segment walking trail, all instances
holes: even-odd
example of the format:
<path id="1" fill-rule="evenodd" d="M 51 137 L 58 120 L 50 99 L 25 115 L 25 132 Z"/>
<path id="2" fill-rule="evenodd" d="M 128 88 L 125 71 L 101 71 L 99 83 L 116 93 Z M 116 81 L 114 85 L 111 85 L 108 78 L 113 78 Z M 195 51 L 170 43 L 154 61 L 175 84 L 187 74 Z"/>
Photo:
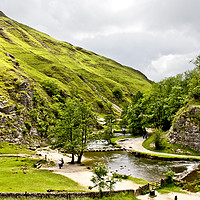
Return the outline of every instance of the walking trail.
<path id="1" fill-rule="evenodd" d="M 164 155 L 176 157 L 185 157 L 189 158 L 187 157 L 194 158 L 200 158 L 200 156 L 193 156 L 185 155 L 171 154 L 158 152 L 154 152 L 146 149 L 142 146 L 142 144 L 144 141 L 143 137 L 139 137 L 137 138 L 127 138 L 116 141 L 116 143 L 120 145 L 121 147 L 131 151 L 136 151 L 140 152 L 153 154 L 158 155 L 158 154 L 160 155 Z"/>

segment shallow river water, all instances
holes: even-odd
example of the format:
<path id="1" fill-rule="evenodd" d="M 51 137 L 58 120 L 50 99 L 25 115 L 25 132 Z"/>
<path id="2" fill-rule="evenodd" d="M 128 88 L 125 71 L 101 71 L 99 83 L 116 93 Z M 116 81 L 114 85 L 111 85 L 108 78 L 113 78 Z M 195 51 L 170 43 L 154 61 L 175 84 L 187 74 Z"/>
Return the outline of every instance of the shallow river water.
<path id="1" fill-rule="evenodd" d="M 88 166 L 95 167 L 99 162 L 104 163 L 105 163 L 109 170 L 109 172 L 116 172 L 123 175 L 130 175 L 134 177 L 141 178 L 142 178 L 148 181 L 155 181 L 160 179 L 164 177 L 164 175 L 163 174 L 170 170 L 171 170 L 175 171 L 178 175 L 178 173 L 186 173 L 186 171 L 190 170 L 197 166 L 198 164 L 197 162 L 181 161 L 165 161 L 155 160 L 143 158 L 138 158 L 134 156 L 130 153 L 123 151 L 112 151 L 108 152 L 87 152 L 83 154 L 86 159 L 83 163 Z"/>

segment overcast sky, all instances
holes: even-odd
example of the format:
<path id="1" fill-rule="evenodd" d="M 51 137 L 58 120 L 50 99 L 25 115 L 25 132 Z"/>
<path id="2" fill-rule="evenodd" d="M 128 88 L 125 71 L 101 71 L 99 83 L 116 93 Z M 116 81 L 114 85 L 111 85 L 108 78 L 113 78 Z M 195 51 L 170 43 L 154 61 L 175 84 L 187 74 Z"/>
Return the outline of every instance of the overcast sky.
<path id="1" fill-rule="evenodd" d="M 10 18 L 46 33 L 55 38 L 92 51 L 98 54 L 111 58 L 120 63 L 134 68 L 141 71 L 151 80 L 158 81 L 166 77 L 172 76 L 194 68 L 194 65 L 188 62 L 200 54 L 200 0 L 0 0 L 0 10 L 4 12 Z"/>

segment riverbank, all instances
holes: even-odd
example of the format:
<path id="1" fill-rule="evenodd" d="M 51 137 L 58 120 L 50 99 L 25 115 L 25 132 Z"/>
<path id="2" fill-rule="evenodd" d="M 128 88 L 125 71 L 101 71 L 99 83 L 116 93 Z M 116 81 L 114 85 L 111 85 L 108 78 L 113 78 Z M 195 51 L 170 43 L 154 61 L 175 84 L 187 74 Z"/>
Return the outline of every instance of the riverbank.
<path id="1" fill-rule="evenodd" d="M 200 156 L 193 156 L 176 154 L 172 154 L 157 152 L 152 151 L 145 149 L 142 145 L 142 144 L 144 141 L 143 137 L 139 137 L 135 138 L 127 138 L 119 140 L 116 141 L 116 143 L 122 147 L 124 149 L 129 152 L 131 152 L 135 155 L 139 157 L 146 157 L 146 159 L 149 155 L 149 158 L 159 158 L 175 160 L 191 160 L 200 161 Z"/>
<path id="2" fill-rule="evenodd" d="M 70 160 L 71 160 L 70 155 L 65 155 L 65 156 L 57 151 L 47 150 L 41 150 L 43 151 L 38 151 L 38 153 L 41 157 L 45 158 L 45 157 L 49 160 L 53 161 L 57 163 L 59 159 L 63 158 L 65 162 L 65 163 L 62 169 L 58 169 L 57 165 L 53 167 L 47 167 L 43 166 L 42 169 L 46 169 L 51 171 L 54 173 L 62 175 L 67 177 L 77 182 L 82 186 L 86 188 L 87 188 L 93 184 L 90 180 L 93 174 L 91 169 L 89 169 L 85 166 L 77 165 L 78 164 L 73 165 L 69 164 Z M 149 194 L 143 195 L 138 196 L 137 198 L 141 200 L 174 200 L 175 195 L 176 197 L 177 195 L 178 199 L 185 200 L 191 199 L 200 200 L 200 193 L 188 193 L 190 192 L 184 193 L 178 193 L 172 192 L 165 194 L 161 194 L 156 191 L 156 197 L 150 197 Z M 116 187 L 115 185 L 115 190 L 120 190 L 137 189 L 137 188 L 142 185 L 136 184 L 135 185 L 132 181 L 126 180 L 121 181 L 123 182 L 117 182 Z M 131 145 L 133 150 L 133 146 L 132 141 L 128 140 L 130 141 L 123 147 L 129 148 Z M 139 149 L 140 143 L 138 139 L 136 143 L 137 144 Z M 138 138 L 134 138 L 132 139 L 136 139 Z"/>
<path id="3" fill-rule="evenodd" d="M 67 177 L 75 181 L 87 189 L 88 187 L 93 185 L 93 184 L 90 180 L 92 177 L 93 173 L 91 169 L 88 169 L 88 167 L 80 165 L 81 164 L 69 164 L 69 163 L 71 160 L 70 155 L 64 155 L 55 150 L 45 149 L 44 149 L 40 151 L 37 151 L 37 155 L 40 157 L 49 161 L 54 161 L 52 162 L 56 163 L 56 166 L 51 167 L 43 165 L 41 169 L 44 169 L 52 171 L 54 173 L 62 175 Z M 140 184 L 136 184 L 129 180 L 123 180 L 121 181 L 116 183 L 115 186 L 115 190 L 121 190 L 136 189 L 140 186 L 142 186 Z M 60 169 L 59 169 L 57 164 L 58 162 L 62 157 L 64 161 L 64 164 L 62 168 Z M 83 160 L 85 159 L 83 156 Z"/>

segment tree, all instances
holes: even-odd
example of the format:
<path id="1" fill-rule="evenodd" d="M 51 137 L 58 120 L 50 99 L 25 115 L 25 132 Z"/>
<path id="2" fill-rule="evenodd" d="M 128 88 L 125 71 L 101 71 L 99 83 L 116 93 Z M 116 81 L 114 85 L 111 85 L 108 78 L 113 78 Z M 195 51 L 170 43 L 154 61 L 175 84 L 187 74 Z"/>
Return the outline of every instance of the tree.
<path id="1" fill-rule="evenodd" d="M 81 164 L 81 160 L 83 153 L 83 152 L 87 145 L 88 134 L 91 133 L 94 123 L 91 122 L 95 119 L 94 118 L 91 109 L 83 102 L 82 102 L 78 99 L 67 99 L 65 103 L 66 104 L 60 104 L 61 107 L 62 105 L 62 110 L 60 109 L 59 108 L 60 112 L 58 121 L 54 129 L 54 133 L 53 135 L 56 140 L 54 144 L 54 146 L 58 148 L 62 148 L 66 151 L 72 154 L 72 158 L 71 163 L 74 164 L 75 162 L 75 155 L 78 155 L 78 159 L 77 162 Z"/>
<path id="2" fill-rule="evenodd" d="M 92 109 L 88 105 L 83 102 L 79 102 L 79 108 L 80 126 L 79 131 L 80 137 L 79 150 L 77 152 L 78 158 L 77 163 L 81 163 L 82 156 L 84 151 L 87 147 L 88 135 L 92 133 L 94 125 L 95 125 L 95 118 L 92 112 Z"/>
<path id="3" fill-rule="evenodd" d="M 160 127 L 159 129 L 155 129 L 154 132 L 154 138 L 155 148 L 158 150 L 164 149 L 165 147 L 164 143 L 164 139 L 162 137 L 162 133 L 161 135 L 162 131 Z"/>
<path id="4" fill-rule="evenodd" d="M 123 114 L 123 122 L 125 125 L 126 123 L 130 133 L 133 135 L 144 134 L 142 133 L 146 132 L 144 128 L 144 108 L 145 110 L 142 100 L 143 95 L 141 92 L 137 92 L 136 95 L 134 95 L 132 99 L 132 103 L 126 108 Z"/>
<path id="5" fill-rule="evenodd" d="M 54 130 L 54 136 L 56 140 L 54 144 L 56 146 L 54 147 L 62 148 L 72 154 L 72 158 L 71 163 L 74 164 L 75 148 L 78 142 L 77 140 L 79 124 L 79 120 L 78 109 L 76 101 L 75 101 L 71 99 L 67 99 L 65 103 L 66 104 L 62 104 L 62 111 L 61 109 L 59 118 Z"/>
<path id="6" fill-rule="evenodd" d="M 168 172 L 164 174 L 166 179 L 166 183 L 169 184 L 173 183 L 174 180 L 173 179 L 175 172 L 172 171 L 168 171 Z"/>
<path id="7" fill-rule="evenodd" d="M 91 189 L 97 187 L 99 191 L 99 193 L 100 199 L 103 195 L 103 192 L 102 194 L 103 189 L 109 189 L 110 192 L 113 191 L 114 184 L 116 183 L 115 178 L 115 174 L 113 174 L 110 178 L 108 175 L 108 171 L 107 167 L 103 164 L 99 163 L 97 167 L 95 167 L 93 171 L 95 175 L 93 175 L 91 180 L 94 184 L 94 186 L 90 186 L 89 189 Z"/>
<path id="8" fill-rule="evenodd" d="M 104 132 L 104 139 L 105 139 L 109 142 L 107 143 L 111 143 L 111 139 L 113 135 L 113 130 L 112 132 L 113 128 L 113 124 L 115 123 L 116 119 L 115 115 L 111 114 L 107 114 L 109 115 L 106 115 L 105 120 L 106 124 L 106 128 Z"/>

